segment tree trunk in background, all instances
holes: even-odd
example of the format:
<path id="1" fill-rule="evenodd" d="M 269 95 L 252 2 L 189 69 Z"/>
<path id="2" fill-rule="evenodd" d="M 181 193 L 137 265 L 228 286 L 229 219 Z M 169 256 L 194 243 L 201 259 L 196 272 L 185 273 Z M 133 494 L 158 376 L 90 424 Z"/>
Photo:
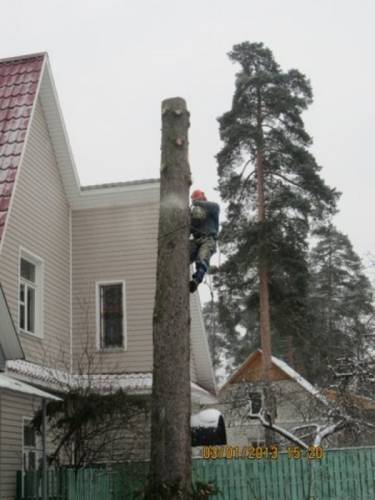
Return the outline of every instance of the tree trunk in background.
<path id="1" fill-rule="evenodd" d="M 181 498 L 187 498 L 191 487 L 191 434 L 190 427 L 191 405 L 190 370 L 190 337 L 189 253 L 190 216 L 189 207 L 189 188 L 191 181 L 188 159 L 188 138 L 189 116 L 185 102 L 181 97 L 162 101 L 162 131 L 159 229 L 156 291 L 153 320 L 153 379 L 152 402 L 150 498 L 156 495 L 162 484 L 176 487 L 182 494 Z M 177 498 L 177 494 L 169 498 Z"/>
<path id="2" fill-rule="evenodd" d="M 258 220 L 261 232 L 259 250 L 259 262 L 258 267 L 259 281 L 260 321 L 260 337 L 262 352 L 262 367 L 264 386 L 264 408 L 265 412 L 273 421 L 275 413 L 275 402 L 272 393 L 271 379 L 272 357 L 271 343 L 270 320 L 268 273 L 268 266 L 265 241 L 266 235 L 264 234 L 266 218 L 264 182 L 264 169 L 262 149 L 262 145 L 259 143 L 256 160 L 257 192 Z M 272 444 L 273 439 L 271 430 L 265 428 L 265 443 L 267 446 Z M 260 118 L 259 120 L 259 128 L 261 131 Z"/>
<path id="3" fill-rule="evenodd" d="M 262 153 L 258 150 L 256 165 L 257 176 L 258 220 L 261 226 L 261 241 L 259 247 L 259 264 L 258 268 L 259 278 L 260 321 L 260 331 L 261 347 L 263 352 L 262 356 L 263 364 L 263 376 L 265 380 L 269 380 L 270 372 L 272 364 L 271 359 L 271 346 L 270 323 L 269 297 L 268 280 L 268 267 L 266 251 L 264 228 L 266 220 L 264 189 L 264 183 L 263 160 Z"/>

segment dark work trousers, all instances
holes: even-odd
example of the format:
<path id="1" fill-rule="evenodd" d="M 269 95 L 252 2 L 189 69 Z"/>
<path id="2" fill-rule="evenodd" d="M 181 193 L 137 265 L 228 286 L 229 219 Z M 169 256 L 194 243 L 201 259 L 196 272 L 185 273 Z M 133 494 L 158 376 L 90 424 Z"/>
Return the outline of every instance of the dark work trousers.
<path id="1" fill-rule="evenodd" d="M 190 263 L 196 262 L 197 271 L 199 267 L 204 267 L 206 272 L 208 270 L 211 256 L 215 253 L 216 249 L 216 240 L 211 236 L 200 236 L 189 240 L 190 250 Z"/>

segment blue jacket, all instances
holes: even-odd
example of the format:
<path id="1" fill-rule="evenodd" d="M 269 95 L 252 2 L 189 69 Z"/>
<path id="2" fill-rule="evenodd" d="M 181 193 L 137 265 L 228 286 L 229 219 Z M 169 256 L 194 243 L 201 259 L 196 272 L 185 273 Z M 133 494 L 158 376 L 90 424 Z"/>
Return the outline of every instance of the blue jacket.
<path id="1" fill-rule="evenodd" d="M 191 209 L 191 233 L 195 237 L 208 236 L 212 236 L 217 240 L 219 228 L 219 218 L 220 208 L 217 203 L 199 200 L 195 200 L 192 204 Z"/>

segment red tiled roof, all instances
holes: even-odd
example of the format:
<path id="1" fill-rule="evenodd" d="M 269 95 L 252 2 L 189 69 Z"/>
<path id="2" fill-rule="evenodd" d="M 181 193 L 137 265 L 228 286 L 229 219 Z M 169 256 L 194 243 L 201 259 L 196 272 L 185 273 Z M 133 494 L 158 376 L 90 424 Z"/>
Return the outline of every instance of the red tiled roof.
<path id="1" fill-rule="evenodd" d="M 32 111 L 42 67 L 45 55 L 41 54 L 0 61 L 0 242 L 2 237 L 18 168 Z"/>

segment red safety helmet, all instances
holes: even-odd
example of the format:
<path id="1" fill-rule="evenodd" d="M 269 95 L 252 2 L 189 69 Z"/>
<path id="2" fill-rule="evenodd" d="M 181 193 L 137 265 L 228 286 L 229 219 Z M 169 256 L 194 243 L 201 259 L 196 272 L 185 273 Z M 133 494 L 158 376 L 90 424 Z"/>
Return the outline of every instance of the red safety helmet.
<path id="1" fill-rule="evenodd" d="M 194 190 L 191 195 L 191 200 L 193 201 L 198 200 L 207 201 L 207 199 L 204 192 L 200 190 Z"/>

